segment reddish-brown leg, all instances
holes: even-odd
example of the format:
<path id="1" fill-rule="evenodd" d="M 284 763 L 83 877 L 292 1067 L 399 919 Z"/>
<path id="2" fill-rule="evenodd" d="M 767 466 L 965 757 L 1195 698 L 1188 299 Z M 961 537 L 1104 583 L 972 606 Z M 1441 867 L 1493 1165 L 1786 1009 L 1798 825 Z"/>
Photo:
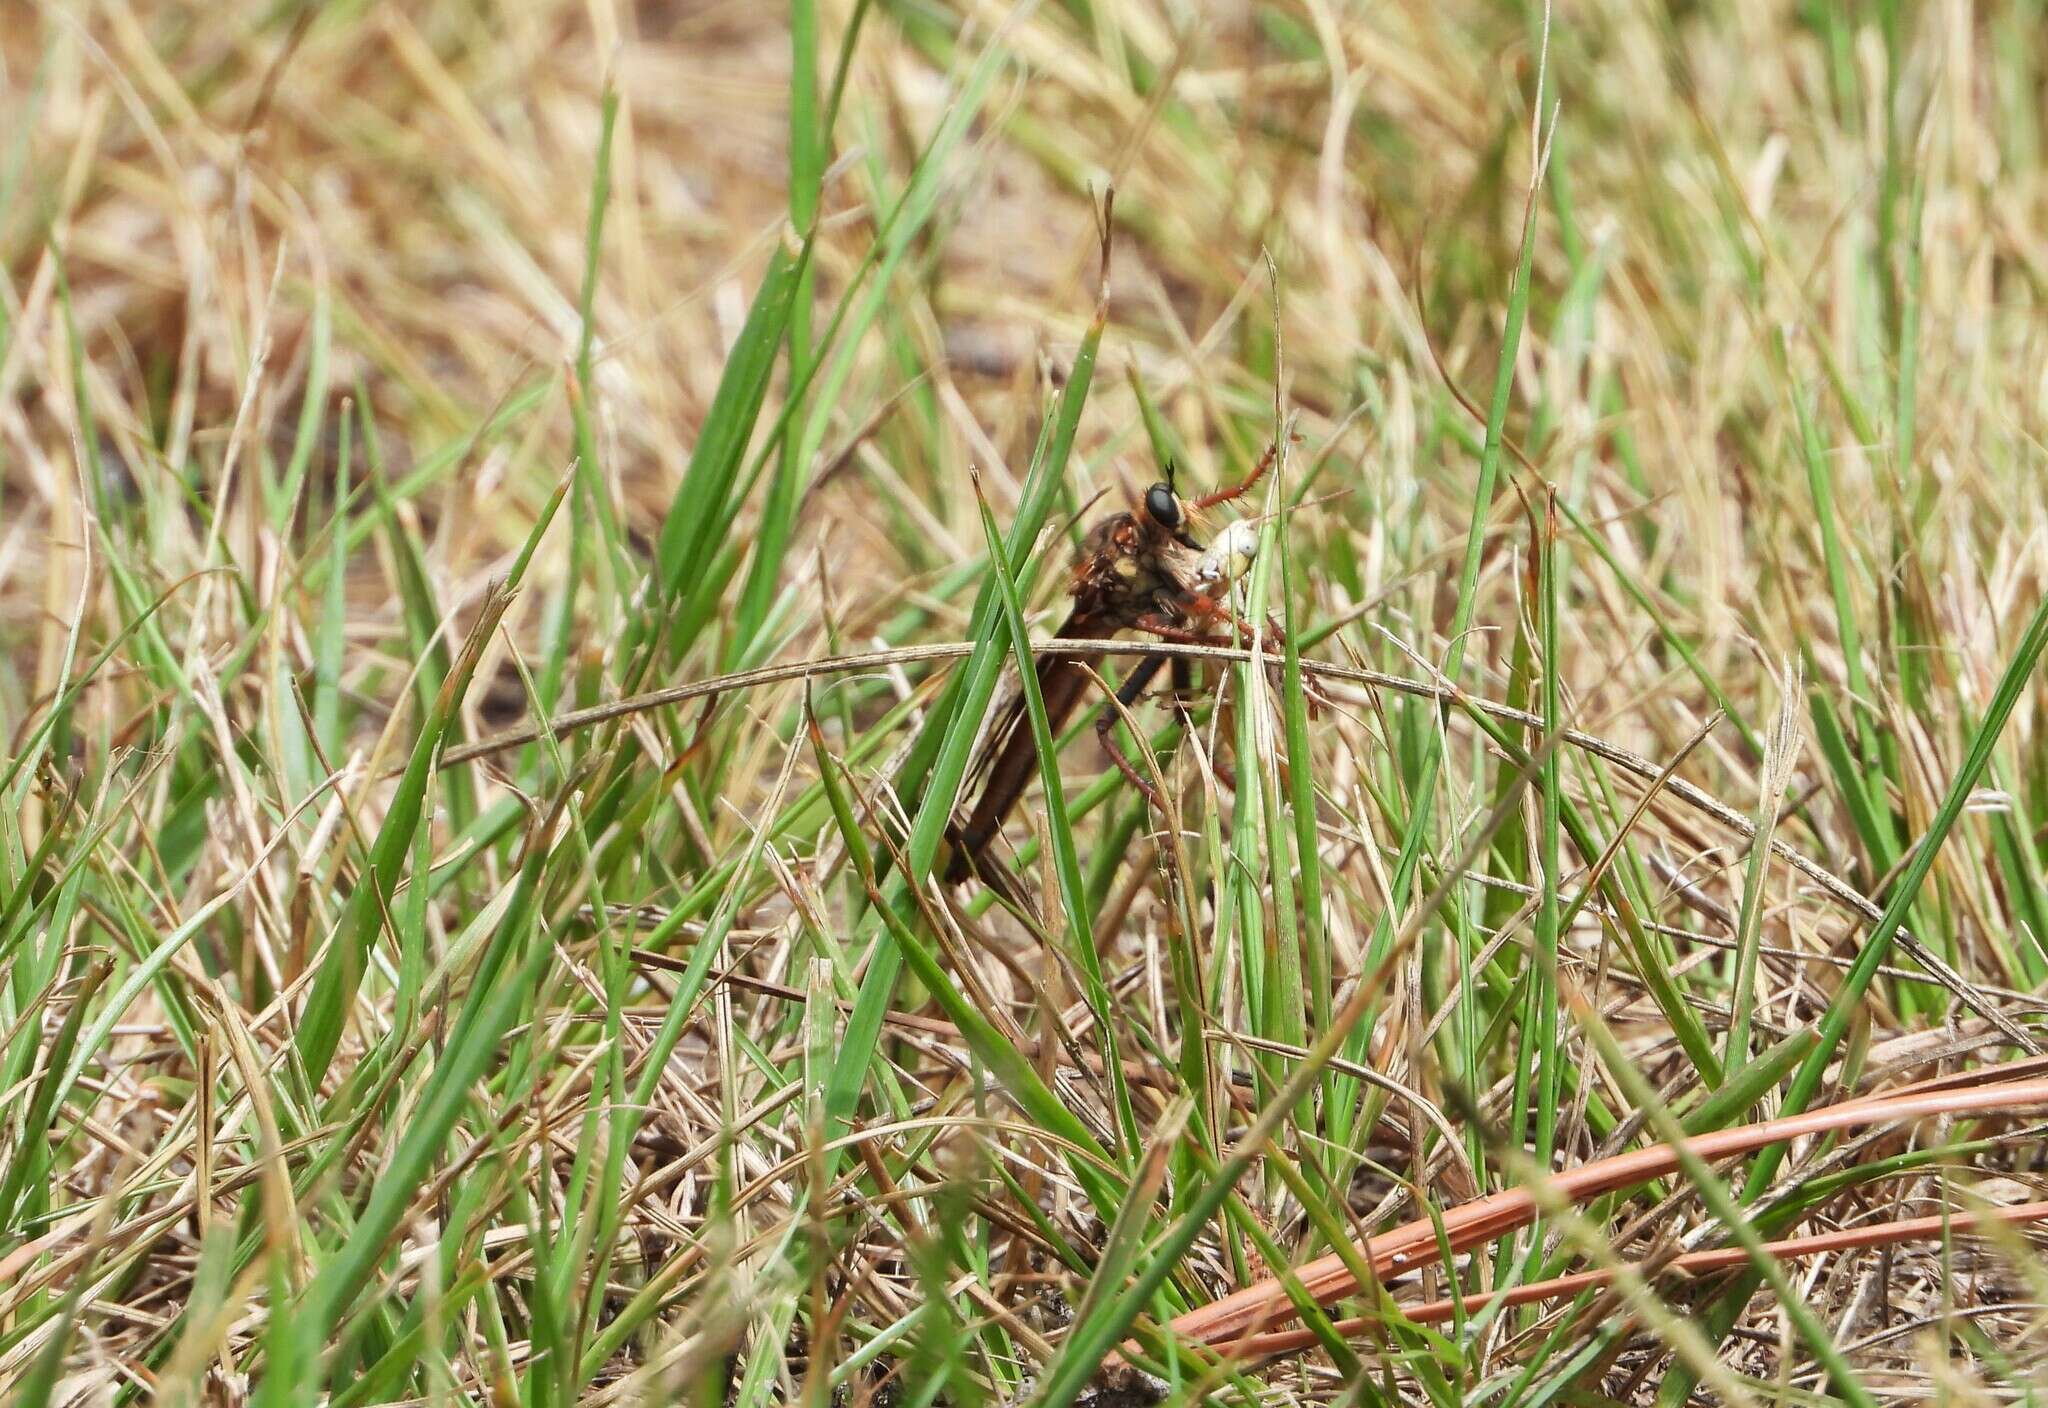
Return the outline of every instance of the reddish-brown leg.
<path id="1" fill-rule="evenodd" d="M 1201 496 L 1192 501 L 1191 507 L 1198 512 L 1240 498 L 1256 486 L 1270 470 L 1277 457 L 1278 445 L 1274 443 L 1269 445 L 1249 475 L 1237 485 Z"/>
<path id="2" fill-rule="evenodd" d="M 1111 733 L 1113 716 L 1106 712 L 1098 724 L 1098 736 L 1105 751 L 1113 764 L 1154 809 L 1165 812 L 1164 798 L 1153 784 L 1141 774 L 1116 745 Z"/>
<path id="3" fill-rule="evenodd" d="M 1184 626 L 1159 613 L 1145 613 L 1129 623 L 1132 628 L 1174 643 L 1212 646 L 1229 645 L 1230 638 L 1205 627 L 1219 624 L 1234 631 L 1240 643 L 1249 647 L 1255 635 L 1253 628 L 1226 606 L 1207 597 L 1199 597 L 1189 607 L 1189 618 L 1196 626 Z M 1284 636 L 1277 624 L 1268 623 L 1265 633 L 1269 641 L 1284 644 Z"/>
<path id="4" fill-rule="evenodd" d="M 1180 624 L 1160 613 L 1147 612 L 1130 621 L 1131 628 L 1173 643 L 1212 646 L 1228 644 L 1227 640 L 1208 632 Z"/>
<path id="5" fill-rule="evenodd" d="M 1149 780 L 1140 774 L 1125 756 L 1113 736 L 1113 730 L 1123 710 L 1113 706 L 1105 706 L 1096 718 L 1095 728 L 1099 745 L 1119 770 L 1156 810 L 1164 811 L 1164 800 Z M 1115 694 L 1116 703 L 1126 710 L 1141 698 L 1145 689 L 1167 659 L 1163 656 L 1148 656 L 1141 660 Z"/>

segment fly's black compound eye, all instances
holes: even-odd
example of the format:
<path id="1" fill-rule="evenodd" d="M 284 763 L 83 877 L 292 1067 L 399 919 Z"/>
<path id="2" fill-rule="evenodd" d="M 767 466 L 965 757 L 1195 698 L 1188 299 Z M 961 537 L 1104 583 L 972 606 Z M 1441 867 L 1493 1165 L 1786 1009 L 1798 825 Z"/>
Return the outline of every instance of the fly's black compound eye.
<path id="1" fill-rule="evenodd" d="M 1182 520 L 1182 511 L 1178 498 L 1168 484 L 1160 481 L 1149 488 L 1146 495 L 1145 504 L 1148 515 L 1160 526 L 1170 530 L 1179 528 Z"/>

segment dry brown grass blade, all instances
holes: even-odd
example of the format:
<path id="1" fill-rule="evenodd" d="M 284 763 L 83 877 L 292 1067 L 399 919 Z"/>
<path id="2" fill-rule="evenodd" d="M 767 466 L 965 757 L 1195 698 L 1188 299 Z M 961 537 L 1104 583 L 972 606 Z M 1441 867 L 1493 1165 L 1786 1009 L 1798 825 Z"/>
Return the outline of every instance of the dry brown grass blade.
<path id="1" fill-rule="evenodd" d="M 1687 1141 L 1690 1153 L 1711 1162 L 1748 1153 L 1775 1143 L 1824 1132 L 1934 1116 L 1993 1115 L 2048 1108 L 2048 1080 L 2024 1080 L 1976 1088 L 1870 1098 L 1706 1134 Z M 1292 1308 L 1277 1280 L 1268 1278 L 1175 1319 L 1169 1327 L 1181 1339 L 1212 1347 L 1227 1344 L 1251 1329 L 1291 1318 Z M 1678 1149 L 1662 1144 L 1581 1165 L 1554 1176 L 1552 1190 L 1576 1203 L 1672 1173 L 1681 1166 Z M 1528 1190 L 1515 1187 L 1446 1211 L 1441 1220 L 1452 1251 L 1464 1250 L 1525 1227 L 1538 1213 L 1538 1202 Z M 1437 1222 L 1425 1217 L 1368 1240 L 1358 1249 L 1382 1277 L 1409 1271 L 1437 1258 Z M 1344 1258 L 1332 1253 L 1296 1269 L 1295 1276 L 1319 1304 L 1327 1305 L 1360 1289 Z"/>
<path id="2" fill-rule="evenodd" d="M 2035 1201 L 1980 1213 L 1961 1213 L 1895 1220 L 1765 1243 L 1768 1252 L 1780 1259 L 1797 1259 L 1846 1250 L 1878 1248 L 1966 1233 L 1994 1224 L 2017 1226 L 2048 1219 L 2048 1201 Z M 1475 1293 L 1456 1299 L 1442 1298 L 1404 1309 L 1403 1314 L 1411 1324 L 1434 1324 L 1494 1307 L 1506 1308 L 1554 1300 L 1610 1285 L 1619 1273 L 1609 1268 L 1531 1282 L 1505 1291 Z M 1699 1276 L 1746 1265 L 1750 1254 L 1743 1248 L 1719 1248 L 1677 1255 L 1658 1267 L 1644 1266 L 1641 1270 Z M 1244 1337 L 1227 1346 L 1233 1357 L 1256 1358 L 1308 1349 L 1319 1341 L 1306 1330 L 1286 1330 Z M 1348 1336 L 1361 1334 L 1382 1321 L 1373 1317 L 1356 1317 L 1334 1322 L 1335 1329 Z"/>

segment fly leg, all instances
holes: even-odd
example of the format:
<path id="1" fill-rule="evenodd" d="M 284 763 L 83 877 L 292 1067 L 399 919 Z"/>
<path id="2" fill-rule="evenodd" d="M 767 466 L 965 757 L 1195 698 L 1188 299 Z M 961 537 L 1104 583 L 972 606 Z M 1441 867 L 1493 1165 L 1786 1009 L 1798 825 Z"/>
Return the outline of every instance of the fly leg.
<path id="1" fill-rule="evenodd" d="M 1185 656 L 1174 656 L 1171 662 L 1170 695 L 1185 727 L 1192 723 L 1188 707 L 1194 692 L 1193 662 Z"/>
<path id="2" fill-rule="evenodd" d="M 1186 656 L 1174 656 L 1171 698 L 1184 730 L 1191 737 L 1195 732 L 1195 721 L 1192 710 L 1194 694 L 1193 661 Z M 1233 770 L 1220 759 L 1212 756 L 1209 760 L 1209 767 L 1221 784 L 1234 793 L 1237 785 Z"/>
<path id="3" fill-rule="evenodd" d="M 1205 595 L 1197 595 L 1187 603 L 1190 619 L 1219 626 L 1233 631 L 1239 644 L 1248 648 L 1255 642 L 1254 626 L 1230 608 L 1228 604 Z M 1320 718 L 1329 701 L 1312 678 L 1304 677 L 1303 693 L 1311 718 Z M 1267 644 L 1284 648 L 1287 642 L 1285 631 L 1279 623 L 1269 619 L 1263 629 Z M 1223 640 L 1215 636 L 1203 636 L 1183 631 L 1180 635 L 1165 637 L 1171 639 L 1188 639 L 1205 644 L 1223 644 Z M 1269 677 L 1278 683 L 1281 668 L 1277 657 L 1268 661 Z M 1153 626 L 1140 623 L 1138 629 L 1152 630 Z"/>
<path id="4" fill-rule="evenodd" d="M 1230 638 L 1185 625 L 1156 611 L 1138 618 L 1130 623 L 1132 627 L 1171 642 L 1211 646 L 1227 644 Z M 1196 623 L 1220 625 L 1231 629 L 1242 643 L 1249 646 L 1254 638 L 1254 628 L 1225 603 L 1206 596 L 1197 596 L 1187 603 L 1189 620 Z M 1211 760 L 1219 781 L 1232 790 L 1236 791 L 1236 781 L 1230 769 L 1219 760 Z M 1277 624 L 1269 622 L 1265 630 L 1269 640 L 1283 642 L 1285 638 Z M 1184 657 L 1175 657 L 1177 688 L 1183 675 L 1183 669 L 1193 663 Z M 1308 697 L 1311 709 L 1318 712 L 1322 700 L 1311 692 Z"/>
<path id="5" fill-rule="evenodd" d="M 1158 612 L 1146 612 L 1128 622 L 1130 627 L 1171 643 L 1211 646 L 1228 643 L 1210 633 L 1185 626 Z"/>
<path id="6" fill-rule="evenodd" d="M 1194 610 L 1198 617 L 1233 630 L 1240 645 L 1249 648 L 1253 643 L 1257 634 L 1252 624 L 1241 617 L 1225 603 L 1203 597 L 1195 599 Z M 1284 646 L 1287 639 L 1282 628 L 1277 622 L 1269 620 L 1263 631 L 1268 644 Z"/>
<path id="7" fill-rule="evenodd" d="M 1128 622 L 1130 627 L 1173 643 L 1208 646 L 1222 646 L 1231 644 L 1230 637 L 1216 633 L 1219 627 L 1233 631 L 1239 644 L 1249 647 L 1255 638 L 1253 626 L 1235 613 L 1226 603 L 1207 596 L 1196 595 L 1186 601 L 1186 625 L 1160 611 L 1147 612 Z M 1286 638 L 1278 624 L 1268 621 L 1264 634 L 1269 642 L 1283 644 Z"/>
<path id="8" fill-rule="evenodd" d="M 1270 470 L 1277 457 L 1279 446 L 1276 441 L 1268 447 L 1247 477 L 1236 485 L 1221 489 L 1193 500 L 1189 506 L 1199 512 L 1237 499 L 1248 493 Z"/>
<path id="9" fill-rule="evenodd" d="M 1184 626 L 1160 613 L 1148 613 L 1129 623 L 1132 627 L 1173 643 L 1213 646 L 1227 644 L 1227 639 Z M 1193 721 L 1187 710 L 1187 697 L 1192 685 L 1192 660 L 1184 656 L 1175 656 L 1173 681 L 1184 724 L 1192 733 Z M 1209 765 L 1222 785 L 1235 792 L 1236 780 L 1231 768 L 1212 756 Z M 1243 623 L 1228 615 L 1227 608 L 1216 606 L 1213 612 L 1198 612 L 1197 619 L 1220 612 L 1229 620 L 1243 628 Z"/>
<path id="10" fill-rule="evenodd" d="M 1163 656 L 1146 656 L 1141 659 L 1114 695 L 1120 709 L 1105 708 L 1099 713 L 1095 726 L 1098 742 L 1113 763 L 1152 806 L 1164 811 L 1164 804 L 1157 788 L 1129 762 L 1113 736 L 1113 729 L 1123 710 L 1133 707 L 1167 658 Z"/>

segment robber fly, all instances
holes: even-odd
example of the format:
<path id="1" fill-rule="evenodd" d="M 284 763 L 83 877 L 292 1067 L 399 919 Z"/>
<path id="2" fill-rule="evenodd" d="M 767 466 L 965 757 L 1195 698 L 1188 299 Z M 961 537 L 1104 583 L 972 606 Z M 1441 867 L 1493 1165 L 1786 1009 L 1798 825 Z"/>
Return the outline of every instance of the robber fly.
<path id="1" fill-rule="evenodd" d="M 1270 469 L 1278 448 L 1268 449 L 1248 476 L 1237 485 L 1186 501 L 1177 494 L 1170 464 L 1166 480 L 1152 484 L 1138 503 L 1095 524 L 1082 543 L 1072 573 L 1073 608 L 1055 640 L 1037 654 L 1036 675 L 1050 730 L 1056 735 L 1089 686 L 1089 672 L 1078 659 L 1057 653 L 1057 640 L 1104 640 L 1130 629 L 1173 642 L 1212 644 L 1231 640 L 1229 632 L 1250 633 L 1228 606 L 1228 587 L 1248 569 L 1257 549 L 1257 533 L 1250 521 L 1234 521 L 1206 547 L 1191 532 L 1195 516 L 1246 495 Z M 981 856 L 1036 772 L 1035 741 L 1024 721 L 1021 691 L 991 732 L 976 770 L 986 771 L 986 783 L 967 823 L 955 832 L 947 880 L 960 882 L 978 870 Z M 1118 769 L 1156 805 L 1161 799 L 1110 738 L 1118 713 L 1105 707 L 1095 723 L 1098 740 Z M 1141 657 L 1116 694 L 1126 708 L 1136 702 L 1168 657 L 1156 655 Z M 1189 661 L 1174 658 L 1175 688 L 1186 691 Z"/>

